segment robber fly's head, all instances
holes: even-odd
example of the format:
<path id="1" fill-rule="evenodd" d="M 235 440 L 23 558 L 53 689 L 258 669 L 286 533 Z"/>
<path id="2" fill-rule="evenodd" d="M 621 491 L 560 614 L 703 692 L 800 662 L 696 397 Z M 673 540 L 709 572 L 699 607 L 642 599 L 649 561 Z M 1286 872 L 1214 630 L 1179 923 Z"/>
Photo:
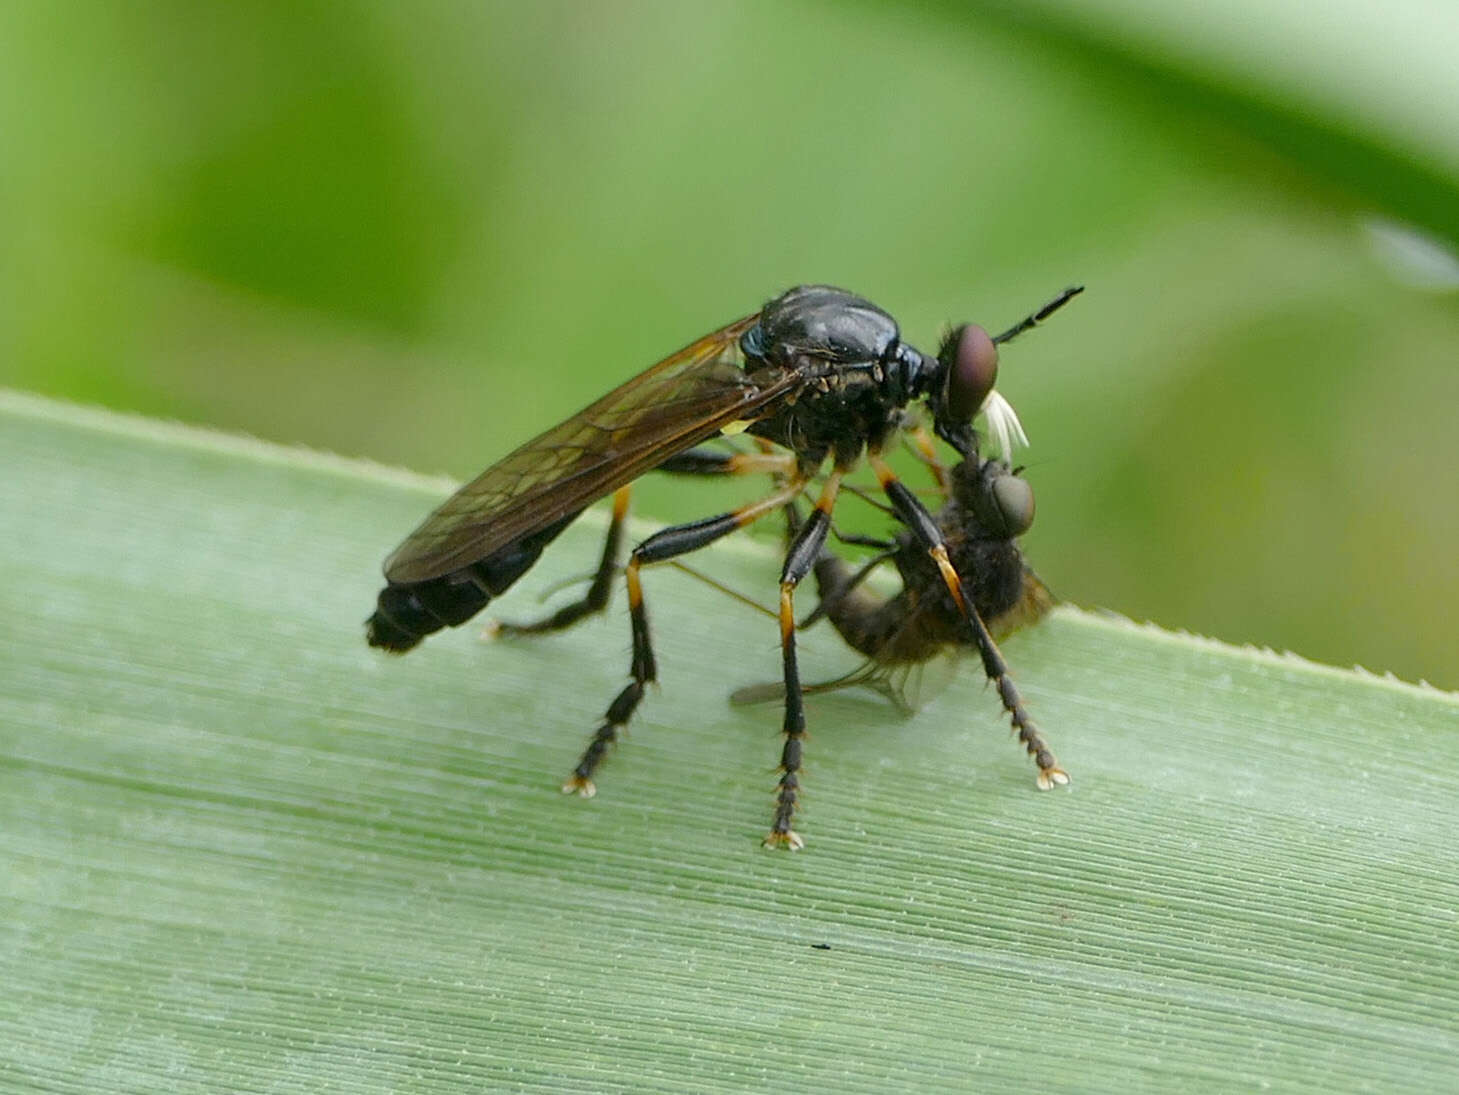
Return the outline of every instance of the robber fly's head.
<path id="1" fill-rule="evenodd" d="M 998 373 L 998 348 L 994 339 L 981 325 L 969 323 L 953 328 L 942 341 L 937 358 L 940 387 L 932 393 L 935 431 L 966 456 L 971 457 L 976 449 L 976 439 L 971 428 L 972 419 L 981 412 L 985 414 L 996 448 L 1006 458 L 1010 456 L 1015 442 L 1026 445 L 1028 440 L 1012 407 L 996 389 Z"/>
<path id="2" fill-rule="evenodd" d="M 1034 496 L 1030 484 L 1001 459 L 973 459 L 960 462 L 951 469 L 953 493 L 959 505 L 971 514 L 987 539 L 1013 540 L 1026 533 L 1033 523 L 1035 512 Z"/>

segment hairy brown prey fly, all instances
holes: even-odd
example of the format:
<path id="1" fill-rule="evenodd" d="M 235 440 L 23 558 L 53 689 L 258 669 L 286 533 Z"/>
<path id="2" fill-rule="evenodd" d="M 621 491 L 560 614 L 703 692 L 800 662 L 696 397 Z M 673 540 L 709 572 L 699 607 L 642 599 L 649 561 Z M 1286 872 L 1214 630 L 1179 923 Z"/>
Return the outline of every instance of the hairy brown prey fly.
<path id="1" fill-rule="evenodd" d="M 1053 597 L 1022 556 L 1016 540 L 1032 526 L 1035 508 L 1032 487 L 1002 460 L 971 455 L 949 469 L 933 463 L 944 500 L 934 517 L 972 613 L 965 615 L 916 535 L 904 525 L 889 539 L 847 538 L 878 551 L 857 569 L 826 548 L 813 566 L 819 602 L 800 626 L 803 630 L 824 618 L 867 662 L 849 674 L 827 682 L 802 686 L 806 694 L 864 685 L 880 692 L 908 714 L 917 706 L 916 696 L 929 665 L 940 662 L 952 669 L 966 652 L 976 651 L 1022 743 L 1039 766 L 1039 786 L 1044 789 L 1068 780 L 1027 712 L 995 641 L 1042 618 L 1054 605 Z M 889 597 L 866 588 L 866 579 L 885 563 L 892 563 L 900 578 L 900 589 Z M 741 688 L 732 695 L 737 704 L 780 698 L 785 692 L 780 684 Z M 787 506 L 791 536 L 801 527 L 799 510 Z"/>
<path id="2" fill-rule="evenodd" d="M 799 849 L 803 841 L 793 830 L 806 721 L 796 660 L 794 591 L 822 554 L 842 479 L 863 457 L 869 461 L 897 516 L 919 543 L 969 626 L 981 627 L 932 515 L 881 457 L 904 423 L 911 404 L 925 405 L 934 432 L 965 458 L 975 458 L 979 443 L 971 422 L 981 410 L 1017 425 L 995 388 L 999 345 L 1034 326 L 1080 291 L 1074 287 L 996 338 L 974 323 L 952 329 L 934 357 L 903 341 L 896 320 L 868 300 L 829 286 L 799 286 L 770 301 L 759 311 L 700 338 L 510 454 L 459 490 L 417 528 L 384 563 L 387 584 L 367 625 L 369 644 L 402 653 L 438 629 L 463 623 L 526 573 L 549 543 L 591 503 L 613 492 L 615 509 L 598 570 L 586 597 L 533 624 L 502 626 L 507 633 L 558 630 L 606 606 L 614 582 L 631 481 L 651 470 L 710 475 L 771 473 L 776 486 L 765 498 L 730 512 L 664 529 L 635 546 L 624 569 L 632 630 L 631 680 L 614 699 L 564 789 L 590 796 L 596 769 L 657 673 L 639 572 L 643 566 L 694 551 L 797 499 L 829 461 L 811 513 L 792 537 L 780 578 L 779 617 L 785 694 L 782 755 L 775 813 L 767 844 Z M 714 437 L 742 432 L 773 444 L 769 452 L 733 454 L 695 447 Z M 1040 783 L 1063 776 L 1049 759 Z"/>

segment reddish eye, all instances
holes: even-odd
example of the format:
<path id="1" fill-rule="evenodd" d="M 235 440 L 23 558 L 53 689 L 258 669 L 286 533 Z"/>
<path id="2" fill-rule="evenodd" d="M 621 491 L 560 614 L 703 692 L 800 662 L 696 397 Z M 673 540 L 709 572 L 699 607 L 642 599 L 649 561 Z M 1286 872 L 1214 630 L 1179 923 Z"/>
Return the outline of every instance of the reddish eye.
<path id="1" fill-rule="evenodd" d="M 997 347 L 985 329 L 975 324 L 968 324 L 955 331 L 948 342 L 953 350 L 948 368 L 945 406 L 950 419 L 961 422 L 970 421 L 979 410 L 996 383 L 998 363 Z"/>

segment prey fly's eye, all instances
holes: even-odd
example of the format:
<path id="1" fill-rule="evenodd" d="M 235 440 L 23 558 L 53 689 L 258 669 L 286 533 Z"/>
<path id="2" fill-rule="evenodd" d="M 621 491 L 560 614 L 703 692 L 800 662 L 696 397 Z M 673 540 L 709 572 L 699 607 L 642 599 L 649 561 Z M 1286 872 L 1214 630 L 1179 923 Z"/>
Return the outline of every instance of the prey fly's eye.
<path id="1" fill-rule="evenodd" d="M 953 331 L 944 344 L 941 356 L 947 371 L 945 405 L 950 419 L 961 422 L 969 421 L 979 411 L 997 382 L 998 352 L 995 343 L 984 328 L 975 324 L 967 324 Z"/>
<path id="2" fill-rule="evenodd" d="M 984 465 L 983 490 L 975 496 L 974 512 L 980 523 L 994 536 L 1011 539 L 1025 534 L 1034 522 L 1035 504 L 1032 488 L 1027 481 L 1008 471 L 1004 466 L 991 461 Z"/>
<path id="3" fill-rule="evenodd" d="M 993 482 L 992 494 L 997 509 L 1002 518 L 1007 535 L 1013 537 L 1021 536 L 1032 526 L 1035 513 L 1035 503 L 1032 489 L 1026 480 L 1010 474 L 1000 477 Z"/>

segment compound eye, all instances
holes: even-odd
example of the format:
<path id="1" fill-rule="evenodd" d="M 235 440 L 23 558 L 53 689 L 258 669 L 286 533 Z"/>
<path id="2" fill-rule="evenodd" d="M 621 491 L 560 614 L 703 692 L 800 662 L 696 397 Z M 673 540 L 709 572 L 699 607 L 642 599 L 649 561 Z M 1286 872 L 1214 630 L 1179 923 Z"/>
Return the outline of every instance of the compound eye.
<path id="1" fill-rule="evenodd" d="M 1002 525 L 1002 534 L 1010 538 L 1021 536 L 1032 526 L 1035 513 L 1035 503 L 1032 488 L 1024 479 L 1012 474 L 999 475 L 991 481 L 990 492 L 996 513 Z"/>
<path id="2" fill-rule="evenodd" d="M 979 410 L 996 384 L 998 363 L 997 347 L 985 329 L 975 324 L 968 324 L 956 330 L 948 341 L 952 349 L 951 360 L 948 364 L 946 403 L 948 416 L 952 421 L 969 422 Z"/>

